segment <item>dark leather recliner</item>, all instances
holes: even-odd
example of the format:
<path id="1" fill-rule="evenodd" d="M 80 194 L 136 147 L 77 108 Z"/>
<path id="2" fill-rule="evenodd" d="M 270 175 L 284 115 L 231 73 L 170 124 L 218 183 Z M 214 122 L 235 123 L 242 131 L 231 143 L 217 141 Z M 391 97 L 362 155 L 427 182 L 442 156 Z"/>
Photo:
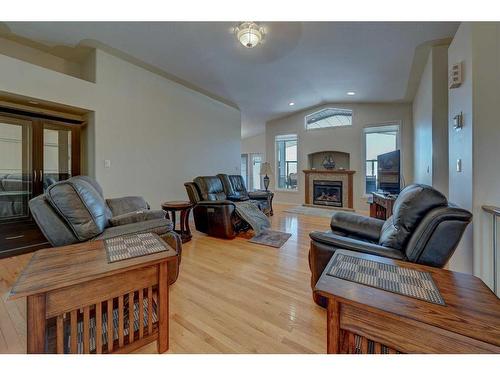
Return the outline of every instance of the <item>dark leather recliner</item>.
<path id="1" fill-rule="evenodd" d="M 258 205 L 261 211 L 268 215 L 273 215 L 271 202 L 273 195 L 273 193 L 269 191 L 248 191 L 245 185 L 245 181 L 241 175 L 236 175 L 218 174 L 218 176 L 222 182 L 228 200 L 235 201 L 239 201 L 252 200 Z"/>
<path id="2" fill-rule="evenodd" d="M 243 222 L 236 213 L 234 203 L 227 199 L 222 182 L 218 176 L 198 176 L 193 181 L 184 183 L 190 201 L 194 204 L 193 213 L 196 229 L 199 231 L 215 237 L 224 238 L 234 238 L 237 234 Z"/>
<path id="3" fill-rule="evenodd" d="M 392 216 L 386 221 L 347 212 L 335 212 L 331 218 L 331 232 L 310 232 L 311 244 L 309 254 L 309 264 L 311 272 L 311 286 L 313 290 L 327 264 L 337 249 L 344 249 L 442 268 L 453 254 L 467 226 L 472 221 L 472 214 L 468 211 L 457 207 L 449 203 L 444 195 L 429 186 L 420 184 L 413 184 L 402 190 L 394 204 Z M 313 292 L 313 298 L 317 304 L 326 307 L 326 300 Z"/>

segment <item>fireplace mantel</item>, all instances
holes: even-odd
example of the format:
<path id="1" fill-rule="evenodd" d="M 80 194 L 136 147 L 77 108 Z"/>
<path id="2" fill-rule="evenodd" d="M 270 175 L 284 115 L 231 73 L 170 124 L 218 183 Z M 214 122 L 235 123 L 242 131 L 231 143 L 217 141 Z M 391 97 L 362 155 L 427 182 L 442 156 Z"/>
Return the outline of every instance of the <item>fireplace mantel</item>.
<path id="1" fill-rule="evenodd" d="M 356 172 L 352 170 L 336 169 L 326 170 L 328 169 L 308 169 L 303 171 L 305 175 L 305 204 L 320 207 L 325 207 L 323 206 L 313 205 L 313 180 L 321 180 L 342 181 L 343 187 L 343 207 L 337 209 L 343 209 L 352 211 L 354 209 L 353 204 L 353 176 Z"/>

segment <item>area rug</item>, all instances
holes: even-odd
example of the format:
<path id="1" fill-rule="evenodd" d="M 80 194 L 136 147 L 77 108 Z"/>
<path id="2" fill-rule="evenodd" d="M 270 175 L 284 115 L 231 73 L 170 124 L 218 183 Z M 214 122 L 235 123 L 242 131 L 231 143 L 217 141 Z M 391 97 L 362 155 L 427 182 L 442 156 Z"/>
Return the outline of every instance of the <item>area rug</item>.
<path id="1" fill-rule="evenodd" d="M 248 241 L 250 242 L 260 244 L 277 248 L 281 248 L 286 242 L 290 238 L 291 234 L 283 232 L 270 230 L 269 229 L 265 229 L 255 236 Z"/>
<path id="2" fill-rule="evenodd" d="M 296 206 L 284 210 L 284 212 L 299 214 L 310 216 L 315 216 L 326 217 L 330 218 L 337 210 L 325 208 L 320 208 L 304 206 Z"/>

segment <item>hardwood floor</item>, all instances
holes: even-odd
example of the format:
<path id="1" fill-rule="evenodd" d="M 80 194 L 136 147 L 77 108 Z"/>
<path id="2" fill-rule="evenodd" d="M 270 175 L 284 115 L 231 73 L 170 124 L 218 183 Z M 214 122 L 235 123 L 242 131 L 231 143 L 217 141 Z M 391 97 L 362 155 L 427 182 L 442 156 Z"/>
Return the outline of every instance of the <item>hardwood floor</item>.
<path id="1" fill-rule="evenodd" d="M 315 305 L 311 296 L 307 255 L 309 247 L 309 232 L 316 230 L 328 230 L 329 218 L 307 216 L 283 212 L 288 206 L 275 204 L 275 215 L 271 218 L 273 229 L 289 232 L 293 235 L 281 249 L 249 243 L 243 235 L 233 240 L 214 239 L 193 230 L 193 240 L 184 244 L 180 276 L 176 283 L 171 287 L 170 302 L 170 349 L 167 353 L 326 353 L 326 311 Z M 0 260 L 0 353 L 26 353 L 26 317 L 25 300 L 6 301 L 11 286 L 32 255 L 29 254 Z M 156 342 L 139 349 L 138 353 L 156 353 Z"/>

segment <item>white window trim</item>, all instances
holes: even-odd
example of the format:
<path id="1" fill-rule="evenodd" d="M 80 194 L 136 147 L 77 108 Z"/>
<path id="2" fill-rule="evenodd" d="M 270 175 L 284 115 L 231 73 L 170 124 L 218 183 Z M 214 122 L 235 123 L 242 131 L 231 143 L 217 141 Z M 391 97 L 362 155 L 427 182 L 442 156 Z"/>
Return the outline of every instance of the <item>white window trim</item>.
<path id="1" fill-rule="evenodd" d="M 392 131 L 397 130 L 396 145 L 396 149 L 399 149 L 401 154 L 400 167 L 401 175 L 403 175 L 403 151 L 401 146 L 402 120 L 398 120 L 396 121 L 390 121 L 386 122 L 367 125 L 363 128 L 362 135 L 362 141 L 363 147 L 362 154 L 362 182 L 363 186 L 361 191 L 363 192 L 362 199 L 371 197 L 371 193 L 366 193 L 366 134 L 379 132 L 383 130 Z"/>
<path id="2" fill-rule="evenodd" d="M 298 134 L 287 134 L 283 135 L 275 135 L 274 146 L 275 149 L 274 152 L 275 161 L 274 166 L 274 180 L 275 182 L 274 187 L 275 191 L 282 192 L 299 192 L 299 165 L 300 161 L 299 156 L 299 143 Z M 277 141 L 282 141 L 284 140 L 296 140 L 297 144 L 297 186 L 295 189 L 281 188 L 278 187 L 279 176 L 278 159 L 278 154 Z"/>
<path id="3" fill-rule="evenodd" d="M 326 107 L 311 113 L 304 116 L 304 128 L 306 132 L 313 131 L 326 130 L 330 130 L 336 128 L 351 128 L 353 125 L 353 120 L 354 112 L 352 109 L 348 108 L 347 108 Z M 325 127 L 315 128 L 308 128 L 307 125 L 307 117 L 308 117 L 328 109 L 335 110 L 343 111 L 341 110 L 350 111 L 351 111 L 351 124 L 349 125 L 342 125 Z"/>

